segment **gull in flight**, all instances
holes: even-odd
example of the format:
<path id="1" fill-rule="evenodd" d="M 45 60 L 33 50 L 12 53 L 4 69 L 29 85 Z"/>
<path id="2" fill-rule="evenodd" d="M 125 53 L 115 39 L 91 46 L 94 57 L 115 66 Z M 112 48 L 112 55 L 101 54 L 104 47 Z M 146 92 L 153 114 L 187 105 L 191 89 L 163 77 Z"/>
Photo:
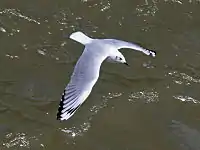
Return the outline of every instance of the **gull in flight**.
<path id="1" fill-rule="evenodd" d="M 70 118 L 87 98 L 91 92 L 93 87 L 97 81 L 99 76 L 100 68 L 103 61 L 106 60 L 109 62 L 117 63 L 121 63 L 127 65 L 128 65 L 122 53 L 118 51 L 118 49 L 125 48 L 133 49 L 137 51 L 140 51 L 147 55 L 155 57 L 156 54 L 155 51 L 145 49 L 140 46 L 133 43 L 123 41 L 114 39 L 94 39 L 87 36 L 83 33 L 78 31 L 71 34 L 69 38 L 74 40 L 84 45 L 85 49 L 77 62 L 75 66 L 74 71 L 69 82 L 62 95 L 57 115 L 57 120 L 66 120 Z"/>

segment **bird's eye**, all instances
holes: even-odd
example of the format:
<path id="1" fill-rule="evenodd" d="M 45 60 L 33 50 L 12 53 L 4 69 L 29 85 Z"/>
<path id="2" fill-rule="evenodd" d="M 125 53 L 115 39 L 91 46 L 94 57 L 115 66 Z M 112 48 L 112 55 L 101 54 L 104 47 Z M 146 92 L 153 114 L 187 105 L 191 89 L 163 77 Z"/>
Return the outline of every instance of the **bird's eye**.
<path id="1" fill-rule="evenodd" d="M 121 56 L 119 59 L 122 60 Z"/>

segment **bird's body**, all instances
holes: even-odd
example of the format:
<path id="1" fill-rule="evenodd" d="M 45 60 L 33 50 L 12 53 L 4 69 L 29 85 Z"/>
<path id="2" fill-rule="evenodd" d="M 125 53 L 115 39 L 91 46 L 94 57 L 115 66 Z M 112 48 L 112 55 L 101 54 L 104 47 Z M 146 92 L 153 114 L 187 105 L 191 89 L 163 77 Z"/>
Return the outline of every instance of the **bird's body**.
<path id="1" fill-rule="evenodd" d="M 69 119 L 86 99 L 89 95 L 92 90 L 93 87 L 97 81 L 98 80 L 100 68 L 103 61 L 107 59 L 108 61 L 122 63 L 127 64 L 125 59 L 123 55 L 118 51 L 118 49 L 123 48 L 131 48 L 136 50 L 141 51 L 146 54 L 149 55 L 155 56 L 155 52 L 151 51 L 152 50 L 147 50 L 137 45 L 123 41 L 112 39 L 93 39 L 88 37 L 84 34 L 81 32 L 75 32 L 70 35 L 70 38 L 85 45 L 85 48 L 82 54 L 76 64 L 72 75 L 70 81 L 65 89 L 61 99 L 58 111 L 57 118 L 57 119 L 61 120 L 65 120 Z"/>

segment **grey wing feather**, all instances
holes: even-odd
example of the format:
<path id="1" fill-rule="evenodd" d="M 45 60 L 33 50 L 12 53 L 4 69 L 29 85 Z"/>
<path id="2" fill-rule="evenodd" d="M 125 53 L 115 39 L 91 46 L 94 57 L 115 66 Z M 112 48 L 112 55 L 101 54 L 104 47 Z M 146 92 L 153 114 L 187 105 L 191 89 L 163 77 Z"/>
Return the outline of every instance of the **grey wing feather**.
<path id="1" fill-rule="evenodd" d="M 66 87 L 66 89 L 65 89 L 63 94 L 62 95 L 57 115 L 57 119 L 60 120 L 64 120 L 64 119 L 66 120 L 72 116 L 79 107 L 81 105 L 81 101 L 79 100 L 80 96 L 80 92 L 79 94 L 78 90 L 72 89 L 72 90 L 71 92 L 71 88 Z"/>
<path id="2" fill-rule="evenodd" d="M 144 54 L 149 55 L 155 57 L 156 53 L 155 51 L 146 49 L 142 47 L 137 44 L 124 41 L 113 39 L 104 39 L 116 47 L 117 49 L 126 48 L 132 49 L 143 52 Z"/>
<path id="3" fill-rule="evenodd" d="M 66 120 L 70 118 L 76 111 L 86 99 L 89 95 L 91 91 L 99 76 L 99 73 L 101 64 L 106 57 L 107 56 L 98 57 L 98 60 L 97 58 L 97 54 L 93 55 L 85 49 L 83 53 L 79 59 L 75 67 L 74 71 L 72 75 L 69 83 L 65 89 L 63 94 L 62 95 L 57 115 L 57 119 L 60 120 Z"/>

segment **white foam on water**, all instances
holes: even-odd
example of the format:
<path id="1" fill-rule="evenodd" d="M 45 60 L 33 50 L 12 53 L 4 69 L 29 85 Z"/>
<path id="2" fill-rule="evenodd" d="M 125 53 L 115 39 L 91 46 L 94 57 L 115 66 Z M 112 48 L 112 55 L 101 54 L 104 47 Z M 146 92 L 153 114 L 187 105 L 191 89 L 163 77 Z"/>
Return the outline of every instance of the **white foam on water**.
<path id="1" fill-rule="evenodd" d="M 137 102 L 135 101 L 141 100 L 145 102 L 146 103 L 158 102 L 159 100 L 159 93 L 155 91 L 151 91 L 143 90 L 145 91 L 140 91 L 132 93 L 130 95 L 128 99 L 128 101 L 133 102 Z"/>
<path id="2" fill-rule="evenodd" d="M 37 139 L 35 136 L 31 137 L 30 138 L 27 134 L 23 133 L 9 133 L 5 136 L 5 140 L 3 140 L 3 146 L 9 149 L 12 148 L 17 149 L 17 147 L 31 148 L 29 147 L 31 147 L 30 142 L 30 141 L 34 139 L 34 140 L 38 140 Z"/>

